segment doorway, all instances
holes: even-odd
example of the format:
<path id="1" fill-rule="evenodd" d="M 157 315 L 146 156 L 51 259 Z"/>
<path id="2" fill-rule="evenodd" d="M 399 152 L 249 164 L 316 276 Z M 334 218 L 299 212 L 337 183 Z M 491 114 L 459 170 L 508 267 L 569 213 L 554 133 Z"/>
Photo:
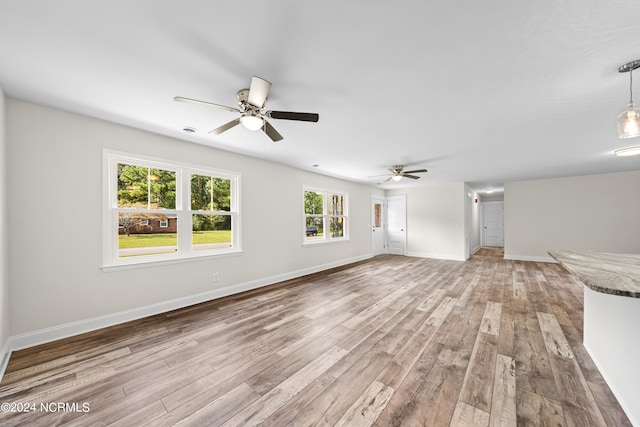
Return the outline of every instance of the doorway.
<path id="1" fill-rule="evenodd" d="M 372 253 L 375 255 L 383 253 L 401 255 L 405 255 L 406 241 L 406 195 L 384 197 L 377 195 L 372 195 Z"/>
<path id="2" fill-rule="evenodd" d="M 481 245 L 485 247 L 504 247 L 504 202 L 486 202 L 482 204 L 482 214 Z"/>

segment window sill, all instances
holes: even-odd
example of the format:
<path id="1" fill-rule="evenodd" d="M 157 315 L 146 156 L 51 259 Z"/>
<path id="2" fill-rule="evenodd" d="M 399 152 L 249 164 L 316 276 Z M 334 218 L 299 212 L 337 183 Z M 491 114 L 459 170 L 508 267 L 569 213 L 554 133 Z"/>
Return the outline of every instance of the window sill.
<path id="1" fill-rule="evenodd" d="M 227 252 L 211 254 L 211 253 L 194 255 L 186 257 L 182 257 L 142 260 L 131 262 L 112 264 L 105 264 L 100 267 L 103 272 L 108 272 L 144 268 L 192 262 L 208 259 L 223 258 L 242 255 L 243 251 L 241 249 Z"/>

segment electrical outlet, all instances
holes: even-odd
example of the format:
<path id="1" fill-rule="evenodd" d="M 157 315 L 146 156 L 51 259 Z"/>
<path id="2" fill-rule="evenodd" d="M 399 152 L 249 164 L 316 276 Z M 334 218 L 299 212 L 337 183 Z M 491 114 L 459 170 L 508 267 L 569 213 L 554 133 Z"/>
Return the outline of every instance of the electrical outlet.
<path id="1" fill-rule="evenodd" d="M 213 273 L 213 280 L 214 282 L 218 282 L 219 280 L 219 274 L 220 273 L 217 272 Z"/>

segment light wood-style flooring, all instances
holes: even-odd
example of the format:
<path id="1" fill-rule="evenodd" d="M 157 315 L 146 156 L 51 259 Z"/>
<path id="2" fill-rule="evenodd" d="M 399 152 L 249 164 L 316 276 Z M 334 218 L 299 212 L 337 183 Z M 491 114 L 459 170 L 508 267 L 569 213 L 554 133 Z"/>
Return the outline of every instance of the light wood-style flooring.
<path id="1" fill-rule="evenodd" d="M 0 402 L 35 406 L 22 413 L 0 413 L 0 425 L 69 426 L 117 425 L 122 426 L 243 426 L 259 424 L 269 426 L 422 426 L 627 426 L 631 425 L 582 345 L 583 286 L 557 264 L 503 260 L 500 249 L 482 249 L 466 262 L 385 256 L 268 287 L 13 353 L 0 387 Z"/>

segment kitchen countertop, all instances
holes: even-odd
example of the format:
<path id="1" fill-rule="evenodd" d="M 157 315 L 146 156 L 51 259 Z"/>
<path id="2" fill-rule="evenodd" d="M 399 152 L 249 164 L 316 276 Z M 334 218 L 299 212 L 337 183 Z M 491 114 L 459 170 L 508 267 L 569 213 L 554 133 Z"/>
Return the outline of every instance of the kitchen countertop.
<path id="1" fill-rule="evenodd" d="M 579 279 L 592 290 L 603 293 L 636 298 L 640 298 L 640 254 L 626 254 L 591 252 L 563 251 L 553 251 L 548 254 Z"/>

